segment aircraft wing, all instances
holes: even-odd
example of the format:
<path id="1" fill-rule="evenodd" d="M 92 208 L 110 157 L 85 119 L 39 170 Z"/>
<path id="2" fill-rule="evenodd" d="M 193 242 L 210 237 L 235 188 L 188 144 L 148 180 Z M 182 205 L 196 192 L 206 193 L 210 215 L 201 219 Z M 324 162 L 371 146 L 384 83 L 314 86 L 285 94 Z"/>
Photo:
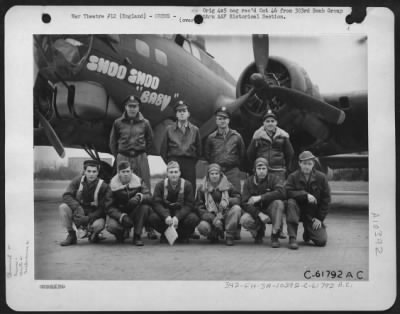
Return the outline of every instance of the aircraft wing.
<path id="1" fill-rule="evenodd" d="M 320 157 L 319 160 L 324 166 L 327 166 L 332 169 L 356 168 L 368 168 L 368 154 L 364 153 L 365 154 L 343 154 L 327 156 Z"/>

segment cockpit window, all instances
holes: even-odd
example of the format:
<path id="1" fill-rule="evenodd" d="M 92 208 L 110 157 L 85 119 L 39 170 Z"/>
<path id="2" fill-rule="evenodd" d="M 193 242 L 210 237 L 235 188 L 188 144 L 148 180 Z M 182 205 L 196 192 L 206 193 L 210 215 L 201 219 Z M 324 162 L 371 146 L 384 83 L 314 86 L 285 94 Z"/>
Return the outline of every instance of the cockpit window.
<path id="1" fill-rule="evenodd" d="M 158 49 L 155 49 L 155 57 L 157 62 L 162 65 L 166 66 L 168 65 L 167 58 L 167 54 L 162 51 Z"/>
<path id="2" fill-rule="evenodd" d="M 150 50 L 149 45 L 145 42 L 139 39 L 136 39 L 135 44 L 137 52 L 142 55 L 146 57 L 150 57 Z"/>
<path id="3" fill-rule="evenodd" d="M 199 60 L 201 60 L 200 52 L 198 48 L 196 46 L 192 44 L 192 46 L 191 44 L 192 52 L 193 56 Z"/>
<path id="4" fill-rule="evenodd" d="M 187 52 L 191 54 L 191 50 L 190 45 L 188 41 L 184 40 L 183 44 L 182 45 L 183 49 L 187 51 Z"/>

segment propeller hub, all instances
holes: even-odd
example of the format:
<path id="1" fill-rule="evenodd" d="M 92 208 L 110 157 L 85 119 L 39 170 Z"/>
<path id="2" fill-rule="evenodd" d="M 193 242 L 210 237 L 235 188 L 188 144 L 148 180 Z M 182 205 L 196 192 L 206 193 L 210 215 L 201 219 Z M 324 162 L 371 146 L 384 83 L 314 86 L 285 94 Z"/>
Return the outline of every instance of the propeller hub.
<path id="1" fill-rule="evenodd" d="M 253 73 L 250 78 L 250 82 L 254 87 L 257 90 L 263 89 L 267 89 L 268 87 L 268 85 L 265 80 L 263 75 L 259 73 Z"/>

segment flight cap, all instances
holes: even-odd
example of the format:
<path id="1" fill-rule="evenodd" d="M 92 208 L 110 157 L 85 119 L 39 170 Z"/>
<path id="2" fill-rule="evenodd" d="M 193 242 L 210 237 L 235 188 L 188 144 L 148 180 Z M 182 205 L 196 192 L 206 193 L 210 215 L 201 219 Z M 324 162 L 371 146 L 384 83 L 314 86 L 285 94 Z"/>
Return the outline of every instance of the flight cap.
<path id="1" fill-rule="evenodd" d="M 223 106 L 219 108 L 215 111 L 215 115 L 217 116 L 226 117 L 224 118 L 229 118 L 229 119 L 231 118 L 231 114 L 227 108 L 228 107 Z"/>
<path id="2" fill-rule="evenodd" d="M 210 173 L 212 171 L 216 171 L 221 172 L 221 168 L 219 164 L 215 163 L 213 163 L 209 165 L 208 168 L 207 172 Z"/>
<path id="3" fill-rule="evenodd" d="M 309 151 L 303 151 L 299 156 L 299 161 L 312 160 L 314 160 L 316 157 Z"/>
<path id="4" fill-rule="evenodd" d="M 254 163 L 254 167 L 257 167 L 259 165 L 266 165 L 264 166 L 268 167 L 268 162 L 265 158 L 261 157 L 260 157 L 256 159 Z"/>
<path id="5" fill-rule="evenodd" d="M 188 107 L 189 107 L 187 103 L 181 100 L 179 100 L 174 106 L 174 108 L 175 112 L 179 110 L 180 109 L 188 109 Z"/>
<path id="6" fill-rule="evenodd" d="M 125 105 L 140 105 L 140 101 L 139 98 L 133 95 L 130 95 L 124 102 Z"/>
<path id="7" fill-rule="evenodd" d="M 276 120 L 277 122 L 277 118 L 276 116 L 273 112 L 273 111 L 269 109 L 266 113 L 263 118 L 264 122 L 267 118 L 272 118 Z"/>

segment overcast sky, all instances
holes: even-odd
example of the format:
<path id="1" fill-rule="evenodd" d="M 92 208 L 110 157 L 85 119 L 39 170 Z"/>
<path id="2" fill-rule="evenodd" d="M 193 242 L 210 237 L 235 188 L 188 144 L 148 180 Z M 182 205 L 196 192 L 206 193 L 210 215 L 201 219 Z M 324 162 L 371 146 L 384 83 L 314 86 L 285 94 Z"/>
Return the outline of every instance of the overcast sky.
<path id="1" fill-rule="evenodd" d="M 271 56 L 280 56 L 297 63 L 303 67 L 309 75 L 313 83 L 318 85 L 321 93 L 336 93 L 360 90 L 367 90 L 367 42 L 362 40 L 363 35 L 344 35 L 334 35 L 298 37 L 294 36 L 276 36 L 270 35 L 270 44 L 269 48 Z M 206 36 L 206 50 L 237 80 L 243 69 L 253 61 L 251 36 Z M 78 156 L 88 156 L 83 150 L 71 149 L 66 149 L 66 156 L 63 161 L 55 152 L 53 148 L 43 147 L 35 147 L 35 160 L 46 160 L 67 165 L 67 157 Z M 160 157 L 150 156 L 151 173 L 159 173 L 165 171 L 165 166 Z M 100 155 L 110 157 L 107 153 Z"/>
<path id="2" fill-rule="evenodd" d="M 364 35 L 342 34 L 344 35 L 306 36 L 276 36 L 270 35 L 270 41 L 269 48 L 271 56 L 279 56 L 294 62 L 304 68 L 309 75 L 313 83 L 319 86 L 321 93 L 344 92 L 367 89 L 367 50 L 366 41 L 360 41 Z M 222 36 L 206 36 L 206 48 L 224 68 L 237 80 L 243 69 L 253 61 L 253 53 L 252 49 L 251 36 L 238 36 L 234 37 Z"/>

